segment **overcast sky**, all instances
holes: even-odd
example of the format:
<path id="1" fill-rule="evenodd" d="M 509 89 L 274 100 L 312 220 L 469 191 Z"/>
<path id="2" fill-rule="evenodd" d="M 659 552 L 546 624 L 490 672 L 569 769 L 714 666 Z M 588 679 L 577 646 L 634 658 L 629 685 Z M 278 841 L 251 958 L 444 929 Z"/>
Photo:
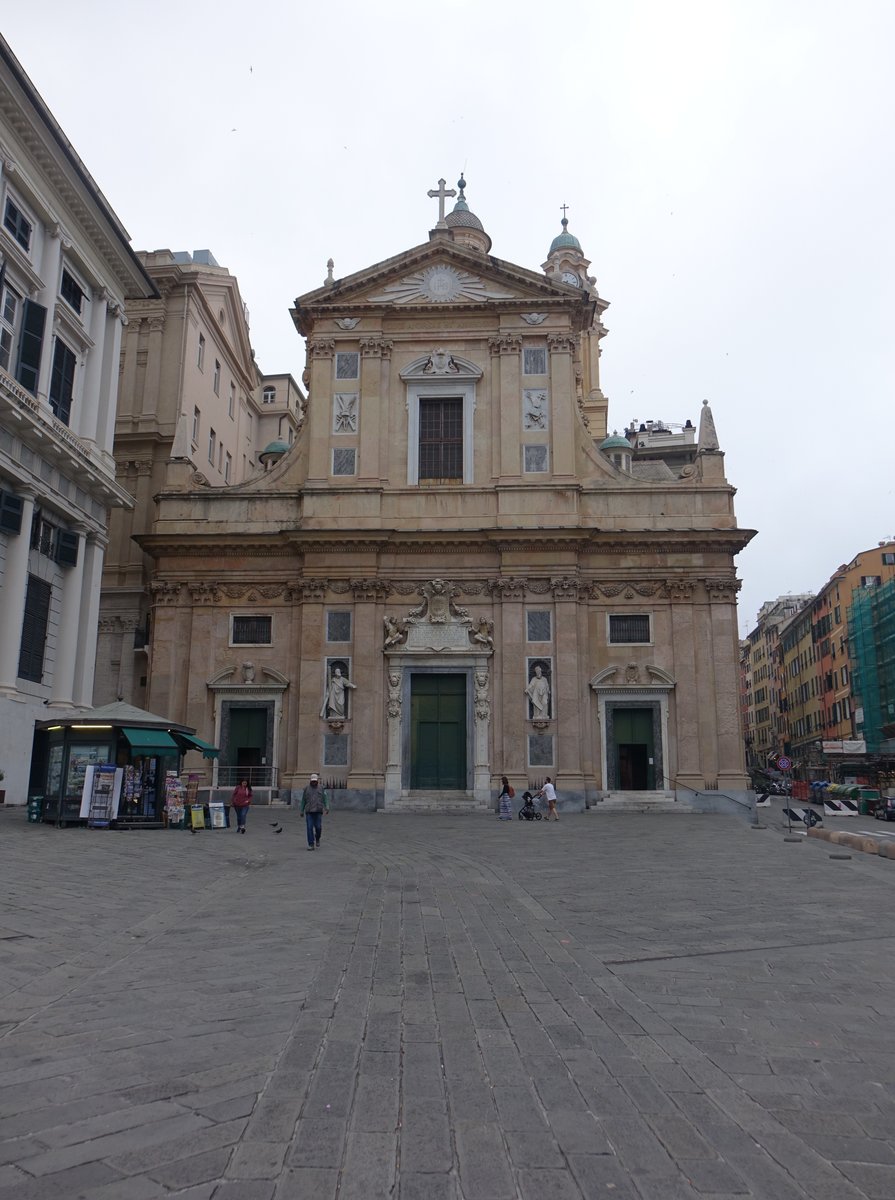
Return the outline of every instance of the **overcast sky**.
<path id="1" fill-rule="evenodd" d="M 648 419 L 697 423 L 703 397 L 711 403 L 741 526 L 760 531 L 738 560 L 741 632 L 753 627 L 760 604 L 785 592 L 816 592 L 839 564 L 895 533 L 893 506 L 893 154 L 895 7 L 890 0 L 623 0 L 569 0 L 561 6 L 531 0 L 369 1 L 173 0 L 47 0 L 6 10 L 2 32 L 140 249 L 208 249 L 239 279 L 260 366 L 301 376 L 305 353 L 287 311 L 296 296 L 323 283 L 330 255 L 338 278 L 425 241 L 438 213 L 426 190 L 466 172 L 468 202 L 493 239 L 493 254 L 537 271 L 559 226 L 563 202 L 609 307 L 601 383 L 610 401 L 610 428 Z"/>

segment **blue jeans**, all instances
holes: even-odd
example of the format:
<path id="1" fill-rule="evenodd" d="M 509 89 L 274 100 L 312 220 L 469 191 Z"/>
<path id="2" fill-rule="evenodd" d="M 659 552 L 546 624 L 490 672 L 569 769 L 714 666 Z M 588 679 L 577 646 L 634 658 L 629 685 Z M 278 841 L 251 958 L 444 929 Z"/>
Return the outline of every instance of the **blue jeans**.
<path id="1" fill-rule="evenodd" d="M 308 844 L 313 847 L 315 844 L 320 842 L 322 831 L 322 812 L 305 812 Z"/>
<path id="2" fill-rule="evenodd" d="M 237 828 L 241 828 L 245 827 L 248 810 L 248 806 L 237 806 L 233 806 L 236 816 Z"/>

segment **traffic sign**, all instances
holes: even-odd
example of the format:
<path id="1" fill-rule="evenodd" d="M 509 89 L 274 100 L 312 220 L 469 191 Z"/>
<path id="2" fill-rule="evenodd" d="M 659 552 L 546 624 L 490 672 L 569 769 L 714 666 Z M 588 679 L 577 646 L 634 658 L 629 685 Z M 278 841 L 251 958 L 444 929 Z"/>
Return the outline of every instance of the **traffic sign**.
<path id="1" fill-rule="evenodd" d="M 792 767 L 792 761 L 787 757 L 782 755 L 777 758 L 776 765 L 778 770 L 787 771 Z"/>

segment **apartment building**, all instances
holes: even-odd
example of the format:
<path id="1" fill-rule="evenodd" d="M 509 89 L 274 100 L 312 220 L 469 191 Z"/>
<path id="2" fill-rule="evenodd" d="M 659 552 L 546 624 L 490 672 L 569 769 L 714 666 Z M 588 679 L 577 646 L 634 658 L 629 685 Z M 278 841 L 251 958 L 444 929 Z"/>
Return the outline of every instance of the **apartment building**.
<path id="1" fill-rule="evenodd" d="M 99 586 L 108 532 L 108 513 L 128 509 L 132 498 L 116 480 L 112 447 L 118 392 L 118 361 L 127 301 L 153 298 L 156 288 L 128 243 L 130 237 L 6 42 L 0 37 L 0 612 L 0 762 L 8 804 L 26 803 L 35 720 L 92 705 Z"/>

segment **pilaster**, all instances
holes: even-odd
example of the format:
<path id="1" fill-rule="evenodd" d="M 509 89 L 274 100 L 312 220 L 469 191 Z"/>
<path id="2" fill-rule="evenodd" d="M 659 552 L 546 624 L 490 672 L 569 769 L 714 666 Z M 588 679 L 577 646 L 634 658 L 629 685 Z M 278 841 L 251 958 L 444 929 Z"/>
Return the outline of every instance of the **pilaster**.
<path id="1" fill-rule="evenodd" d="M 548 334 L 547 339 L 549 360 L 552 430 L 552 472 L 554 477 L 575 477 L 575 467 L 573 415 L 576 410 L 575 391 L 572 357 L 575 344 L 574 339 L 568 335 Z"/>
<path id="2" fill-rule="evenodd" d="M 46 320 L 44 337 L 42 342 L 38 384 L 38 399 L 45 405 L 49 406 L 49 394 L 54 347 L 55 308 L 61 276 L 62 233 L 59 225 L 47 227 L 41 271 L 45 284 L 39 295 L 39 303 L 46 308 Z"/>
<path id="3" fill-rule="evenodd" d="M 106 329 L 106 291 L 101 290 L 94 291 L 91 301 L 91 308 L 89 333 L 93 344 L 88 353 L 77 424 L 79 435 L 83 440 L 96 442 L 98 438 L 99 404 Z"/>
<path id="4" fill-rule="evenodd" d="M 27 583 L 30 548 L 30 534 L 35 504 L 35 492 L 18 486 L 17 492 L 23 501 L 22 526 L 20 534 L 7 539 L 6 555 L 0 590 L 0 607 L 5 615 L 0 622 L 0 695 L 14 695 L 17 691 L 18 668 Z"/>
<path id="5" fill-rule="evenodd" d="M 329 338 L 312 338 L 307 345 L 310 358 L 310 374 L 307 433 L 309 446 L 308 484 L 322 485 L 328 481 L 330 473 L 330 456 L 333 385 L 333 362 L 335 351 L 335 341 Z"/>
<path id="6" fill-rule="evenodd" d="M 75 667 L 79 644 L 83 636 L 89 640 L 92 652 L 95 656 L 95 622 L 92 630 L 86 627 L 86 614 L 82 614 L 81 610 L 86 553 L 86 529 L 82 526 L 74 526 L 72 530 L 78 534 L 77 564 L 64 572 L 62 588 L 60 616 L 56 640 L 56 651 L 50 705 L 71 705 L 75 703 Z"/>
<path id="7" fill-rule="evenodd" d="M 500 456 L 498 473 L 501 478 L 518 480 L 520 474 L 521 416 L 522 393 L 521 388 L 521 362 L 522 336 L 505 334 L 489 339 L 492 370 L 492 396 L 497 396 Z"/>
<path id="8" fill-rule="evenodd" d="M 88 707 L 92 704 L 96 663 L 98 617 L 100 604 L 102 567 L 104 546 L 95 533 L 87 534 L 84 545 L 84 564 L 80 603 L 81 613 L 81 626 L 75 663 L 74 686 L 74 703 Z"/>

